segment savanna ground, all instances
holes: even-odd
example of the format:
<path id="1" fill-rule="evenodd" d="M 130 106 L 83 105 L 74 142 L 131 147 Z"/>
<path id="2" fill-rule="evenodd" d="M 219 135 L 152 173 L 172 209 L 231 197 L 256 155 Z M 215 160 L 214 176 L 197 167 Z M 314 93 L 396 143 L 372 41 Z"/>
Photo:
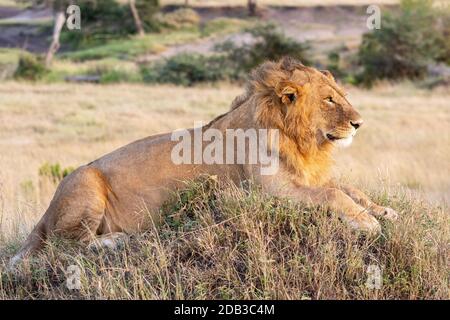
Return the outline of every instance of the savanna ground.
<path id="1" fill-rule="evenodd" d="M 194 121 L 206 121 L 227 110 L 233 98 L 241 92 L 241 88 L 230 84 L 184 88 L 172 86 L 40 84 L 8 82 L 0 84 L 0 143 L 1 273 L 0 298 L 150 298 L 157 299 L 180 298 L 231 298 L 342 299 L 449 298 L 449 202 L 450 122 L 449 89 L 419 90 L 411 84 L 380 85 L 370 90 L 348 88 L 349 99 L 364 117 L 365 123 L 351 147 L 336 152 L 338 178 L 360 186 L 381 203 L 399 211 L 401 218 L 395 225 L 384 221 L 382 234 L 374 239 L 348 230 L 334 215 L 319 208 L 308 208 L 281 199 L 269 198 L 261 194 L 256 187 L 237 188 L 229 185 L 219 185 L 212 179 L 191 183 L 161 210 L 168 216 L 162 226 L 143 235 L 133 235 L 116 253 L 106 250 L 90 251 L 75 244 L 54 240 L 42 255 L 24 264 L 16 274 L 4 272 L 6 263 L 44 211 L 56 187 L 54 176 L 42 174 L 43 164 L 60 164 L 62 168 L 82 165 L 128 142 L 159 132 L 192 126 Z M 368 265 L 377 265 L 383 270 L 383 285 L 379 291 L 366 287 Z M 69 290 L 66 286 L 69 264 L 81 267 L 81 290 Z"/>

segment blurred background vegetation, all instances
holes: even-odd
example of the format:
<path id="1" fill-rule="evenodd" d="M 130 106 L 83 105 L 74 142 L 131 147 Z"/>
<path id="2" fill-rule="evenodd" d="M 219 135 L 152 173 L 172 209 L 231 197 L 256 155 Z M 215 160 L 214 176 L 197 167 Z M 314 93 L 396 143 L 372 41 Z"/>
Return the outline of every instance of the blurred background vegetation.
<path id="1" fill-rule="evenodd" d="M 294 56 L 306 64 L 329 69 L 343 82 L 355 85 L 371 86 L 378 80 L 393 80 L 412 79 L 420 86 L 430 87 L 448 84 L 450 75 L 450 10 L 445 1 L 421 0 L 403 0 L 399 2 L 381 1 L 381 29 L 369 30 L 366 25 L 366 5 L 338 6 L 333 13 L 326 7 L 293 7 L 290 1 L 243 1 L 221 5 L 215 1 L 107 0 L 72 1 L 68 0 L 0 0 L 0 80 L 13 78 L 32 81 L 59 82 L 65 81 L 111 83 L 124 82 L 171 83 L 188 86 L 203 82 L 242 81 L 251 69 L 266 59 L 277 59 L 284 55 Z M 64 24 L 55 35 L 58 13 L 65 15 L 65 10 L 72 3 L 81 7 L 81 30 L 68 30 Z"/>

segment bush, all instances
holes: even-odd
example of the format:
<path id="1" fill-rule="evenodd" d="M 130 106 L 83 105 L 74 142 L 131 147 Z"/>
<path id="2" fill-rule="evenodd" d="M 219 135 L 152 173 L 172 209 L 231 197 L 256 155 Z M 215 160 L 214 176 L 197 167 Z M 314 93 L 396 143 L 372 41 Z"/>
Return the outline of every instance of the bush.
<path id="1" fill-rule="evenodd" d="M 223 65 L 223 61 L 221 57 L 210 57 L 197 54 L 188 54 L 184 53 L 172 57 L 163 62 L 159 62 L 148 67 L 142 68 L 142 74 L 144 82 L 157 83 L 171 83 L 179 85 L 190 86 L 197 83 L 204 82 L 212 82 L 225 79 L 227 78 L 227 73 L 220 67 Z"/>
<path id="2" fill-rule="evenodd" d="M 234 78 L 241 78 L 246 76 L 250 70 L 267 60 L 278 60 L 284 56 L 290 56 L 300 61 L 305 64 L 309 63 L 307 56 L 308 45 L 299 42 L 286 36 L 276 25 L 270 23 L 266 24 L 261 24 L 251 29 L 246 30 L 254 37 L 254 42 L 244 44 L 240 46 L 236 46 L 232 41 L 227 41 L 215 47 L 217 51 L 225 55 L 231 68 L 235 70 Z"/>
<path id="3" fill-rule="evenodd" d="M 174 56 L 164 61 L 148 66 L 142 68 L 143 79 L 147 82 L 172 83 L 182 85 L 191 85 L 202 82 L 211 82 L 221 80 L 241 80 L 245 78 L 252 69 L 261 63 L 267 60 L 277 60 L 284 56 L 288 55 L 305 62 L 309 61 L 306 57 L 306 53 L 307 46 L 292 39 L 288 38 L 273 24 L 261 25 L 249 31 L 253 36 L 255 40 L 251 43 L 247 43 L 237 47 L 232 41 L 226 41 L 216 46 L 216 53 L 209 56 L 198 54 L 191 54 L 185 53 Z"/>
<path id="4" fill-rule="evenodd" d="M 32 80 L 34 81 L 42 78 L 48 71 L 45 66 L 43 61 L 39 58 L 31 54 L 26 53 L 20 56 L 17 68 L 13 76 L 17 79 L 21 79 Z"/>
<path id="5" fill-rule="evenodd" d="M 365 34 L 359 50 L 359 59 L 364 71 L 358 76 L 362 82 L 370 85 L 375 79 L 383 79 L 420 78 L 426 75 L 427 66 L 430 62 L 448 59 L 449 51 L 445 52 L 445 45 L 448 41 L 437 26 L 438 16 L 437 10 L 433 8 L 433 1 L 427 0 L 402 0 L 399 13 L 386 13 L 381 20 L 381 29 Z"/>

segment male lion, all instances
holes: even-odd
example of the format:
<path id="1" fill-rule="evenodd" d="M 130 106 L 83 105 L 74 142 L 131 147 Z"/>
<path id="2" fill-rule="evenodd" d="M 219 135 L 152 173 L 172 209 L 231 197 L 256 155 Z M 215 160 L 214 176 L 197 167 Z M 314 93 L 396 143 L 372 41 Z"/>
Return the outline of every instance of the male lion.
<path id="1" fill-rule="evenodd" d="M 161 134 L 138 140 L 77 169 L 60 183 L 46 212 L 38 223 L 17 255 L 12 260 L 13 264 L 26 255 L 42 247 L 44 240 L 51 234 L 67 237 L 87 243 L 91 241 L 109 246 L 120 235 L 146 229 L 154 220 L 158 220 L 158 209 L 168 197 L 169 191 L 178 189 L 185 180 L 193 179 L 201 174 L 215 175 L 219 178 L 228 178 L 237 183 L 250 179 L 260 184 L 263 191 L 276 196 L 327 207 L 352 227 L 376 233 L 381 226 L 373 216 L 395 219 L 397 215 L 394 210 L 376 205 L 363 193 L 349 186 L 339 187 L 328 180 L 329 170 L 332 163 L 331 152 L 334 146 L 348 145 L 363 122 L 360 116 L 346 99 L 342 89 L 338 86 L 330 72 L 307 67 L 289 57 L 277 62 L 266 62 L 253 71 L 244 94 L 234 100 L 230 111 L 216 118 L 199 130 L 215 129 L 222 132 L 229 128 L 278 130 L 279 143 L 276 147 L 279 155 L 279 170 L 273 175 L 260 174 L 260 164 L 243 163 L 239 164 L 175 164 L 170 155 L 177 142 L 171 140 L 171 134 Z"/>

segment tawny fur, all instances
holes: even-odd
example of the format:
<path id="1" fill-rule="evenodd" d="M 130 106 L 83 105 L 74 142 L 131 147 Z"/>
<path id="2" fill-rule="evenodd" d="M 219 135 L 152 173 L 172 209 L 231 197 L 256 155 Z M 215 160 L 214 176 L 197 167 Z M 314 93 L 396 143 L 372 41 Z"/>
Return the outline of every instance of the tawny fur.
<path id="1" fill-rule="evenodd" d="M 106 237 L 110 234 L 137 232 L 148 228 L 151 224 L 160 220 L 159 208 L 168 198 L 169 192 L 183 186 L 183 181 L 193 179 L 202 174 L 216 175 L 221 179 L 230 179 L 237 183 L 251 179 L 261 184 L 263 190 L 270 194 L 316 205 L 327 206 L 353 227 L 373 232 L 379 230 L 379 225 L 373 214 L 393 219 L 397 216 L 394 210 L 376 205 L 360 191 L 348 186 L 340 187 L 330 182 L 329 173 L 332 163 L 331 152 L 336 141 L 355 135 L 355 123 L 362 124 L 360 116 L 346 99 L 343 90 L 338 86 L 329 72 L 303 66 L 300 62 L 286 58 L 278 62 L 265 62 L 252 73 L 245 92 L 234 100 L 230 111 L 216 118 L 202 129 L 215 128 L 225 134 L 225 130 L 233 128 L 278 129 L 280 136 L 280 170 L 273 176 L 262 176 L 259 172 L 259 165 L 242 164 L 226 165 L 189 164 L 175 165 L 171 159 L 171 151 L 178 141 L 171 141 L 171 133 L 152 136 L 132 143 L 79 168 L 61 182 L 46 212 L 35 228 L 18 254 L 13 258 L 12 263 L 41 248 L 49 235 L 54 234 L 88 243 L 98 236 Z"/>

